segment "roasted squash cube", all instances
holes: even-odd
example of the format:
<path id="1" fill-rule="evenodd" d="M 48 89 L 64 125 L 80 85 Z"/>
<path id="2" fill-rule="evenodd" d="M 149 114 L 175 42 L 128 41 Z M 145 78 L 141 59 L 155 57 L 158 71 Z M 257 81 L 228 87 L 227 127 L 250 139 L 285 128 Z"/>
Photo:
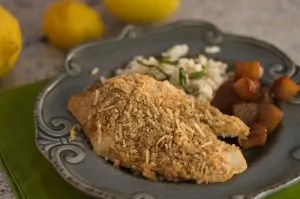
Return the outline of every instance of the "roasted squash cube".
<path id="1" fill-rule="evenodd" d="M 258 121 L 264 125 L 266 126 L 268 134 L 269 133 L 271 133 L 278 125 L 282 119 L 283 117 L 283 112 L 277 107 L 273 104 L 267 103 L 260 103 L 258 107 Z"/>
<path id="2" fill-rule="evenodd" d="M 250 135 L 246 138 L 239 138 L 238 141 L 241 147 L 245 149 L 248 148 L 263 146 L 265 145 L 267 138 L 267 130 L 265 126 L 263 124 L 259 123 L 256 123 L 250 126 Z"/>
<path id="3" fill-rule="evenodd" d="M 243 77 L 241 78 L 235 82 L 233 86 L 235 91 L 241 99 L 248 101 L 258 101 L 261 95 L 260 90 L 260 83 L 261 82 L 252 80 L 246 77 Z"/>
<path id="4" fill-rule="evenodd" d="M 249 79 L 256 80 L 260 79 L 260 77 L 262 74 L 262 68 L 259 62 L 257 61 L 249 61 L 247 62 L 236 62 L 235 67 L 235 80 L 237 80 L 243 77 L 248 77 Z"/>
<path id="5" fill-rule="evenodd" d="M 276 99 L 285 101 L 288 100 L 289 100 L 300 91 L 300 88 L 298 84 L 297 84 L 286 75 L 284 75 L 276 80 L 273 85 L 272 90 Z"/>
<path id="6" fill-rule="evenodd" d="M 217 108 L 222 112 L 226 114 L 232 114 L 232 109 L 233 105 L 242 101 L 243 101 L 237 94 L 234 90 L 233 85 L 234 82 L 230 80 L 223 83 L 218 89 L 212 101 L 211 100 L 211 105 Z"/>
<path id="7" fill-rule="evenodd" d="M 260 90 L 261 96 L 261 97 L 259 101 L 259 102 L 264 103 L 269 103 L 273 104 L 274 102 L 274 100 L 272 96 L 271 89 L 269 87 L 263 86 L 263 88 L 262 86 Z"/>
<path id="8" fill-rule="evenodd" d="M 252 103 L 240 103 L 233 105 L 233 115 L 237 117 L 241 120 L 247 125 L 249 126 L 257 122 L 258 116 L 258 104 L 256 103 L 250 102 Z"/>

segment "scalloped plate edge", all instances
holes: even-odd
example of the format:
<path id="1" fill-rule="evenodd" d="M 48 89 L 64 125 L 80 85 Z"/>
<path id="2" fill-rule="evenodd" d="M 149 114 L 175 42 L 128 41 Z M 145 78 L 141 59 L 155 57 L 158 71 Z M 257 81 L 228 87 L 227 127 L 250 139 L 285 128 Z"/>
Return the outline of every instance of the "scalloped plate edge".
<path id="1" fill-rule="evenodd" d="M 68 67 L 67 66 L 74 55 L 81 50 L 90 46 L 106 44 L 117 42 L 125 38 L 129 38 L 133 39 L 138 36 L 146 36 L 149 34 L 155 34 L 155 33 L 167 31 L 174 28 L 181 28 L 185 26 L 202 26 L 204 25 L 209 26 L 220 32 L 223 36 L 227 37 L 231 37 L 236 39 L 240 39 L 244 41 L 253 42 L 261 46 L 268 47 L 274 50 L 282 56 L 287 60 L 294 66 L 296 66 L 292 60 L 284 53 L 275 46 L 267 42 L 254 38 L 246 36 L 224 33 L 218 28 L 212 24 L 204 21 L 194 20 L 182 20 L 171 23 L 165 25 L 151 30 L 147 30 L 150 32 L 143 32 L 143 29 L 130 25 L 126 26 L 117 37 L 103 41 L 99 41 L 83 44 L 71 50 L 64 60 L 64 65 L 67 70 L 63 72 L 47 84 L 43 90 L 38 94 L 37 100 L 35 106 L 34 114 L 34 118 L 36 129 L 36 133 L 35 142 L 38 149 L 49 162 L 51 162 L 54 167 L 57 171 L 63 178 L 67 182 L 73 186 L 90 195 L 102 199 L 106 199 L 99 195 L 103 190 L 97 192 L 98 188 L 86 184 L 75 178 L 67 172 L 63 172 L 64 169 L 45 152 L 40 146 L 37 139 L 38 130 L 41 122 L 39 112 L 42 108 L 45 96 L 61 81 L 69 75 L 72 75 L 72 71 L 68 71 Z M 264 189 L 258 190 L 254 192 L 248 196 L 239 198 L 237 199 L 260 199 L 273 193 L 281 190 L 296 183 L 300 182 L 300 170 L 297 174 L 279 182 L 266 187 Z M 297 75 L 300 70 L 299 66 L 295 68 Z M 111 195 L 114 193 L 107 193 Z"/>

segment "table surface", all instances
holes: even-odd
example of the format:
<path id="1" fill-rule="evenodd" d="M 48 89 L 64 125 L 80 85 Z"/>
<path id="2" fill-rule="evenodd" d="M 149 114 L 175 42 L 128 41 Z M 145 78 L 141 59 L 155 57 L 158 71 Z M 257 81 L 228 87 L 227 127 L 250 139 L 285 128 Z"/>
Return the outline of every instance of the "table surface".
<path id="1" fill-rule="evenodd" d="M 211 22 L 224 31 L 236 33 L 258 38 L 270 42 L 288 54 L 295 62 L 300 64 L 300 1 L 298 0 L 266 0 L 262 1 L 258 0 L 233 0 L 229 1 L 219 0 L 184 0 L 180 9 L 171 20 L 186 19 L 199 19 Z M 1 0 L 2 4 L 12 12 L 19 20 L 21 24 L 23 34 L 24 46 L 20 58 L 13 71 L 5 77 L 0 80 L 0 90 L 3 90 L 33 82 L 56 75 L 61 68 L 62 61 L 65 55 L 60 51 L 46 44 L 42 41 L 41 24 L 41 17 L 45 9 L 53 0 Z M 119 22 L 113 19 L 101 4 L 101 0 L 85 0 L 101 13 L 106 24 L 107 35 L 111 36 L 115 35 L 122 29 L 123 25 Z M 0 199 L 14 199 L 10 188 L 7 183 L 6 176 L 4 172 L 0 170 Z"/>

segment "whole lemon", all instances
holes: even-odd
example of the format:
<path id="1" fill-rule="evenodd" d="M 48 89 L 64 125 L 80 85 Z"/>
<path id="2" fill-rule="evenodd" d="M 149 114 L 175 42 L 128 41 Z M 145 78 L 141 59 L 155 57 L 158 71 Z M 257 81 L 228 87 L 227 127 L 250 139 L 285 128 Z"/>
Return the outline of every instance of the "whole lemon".
<path id="1" fill-rule="evenodd" d="M 180 4 L 180 0 L 104 0 L 104 3 L 108 10 L 116 17 L 123 21 L 130 23 L 149 24 L 162 21 L 166 19 L 172 15 L 178 8 Z"/>
<path id="2" fill-rule="evenodd" d="M 46 11 L 44 15 L 43 22 L 43 30 L 44 34 L 51 44 L 63 50 L 68 50 L 82 43 L 94 40 L 101 38 L 104 32 L 104 26 L 102 20 L 100 16 L 97 12 L 87 5 L 78 1 L 74 0 L 59 0 L 50 6 Z"/>
<path id="3" fill-rule="evenodd" d="M 12 69 L 20 54 L 22 46 L 22 37 L 20 27 L 18 22 L 14 16 L 2 6 L 0 4 L 0 59 L 0 77 L 4 76 L 5 75 Z"/>

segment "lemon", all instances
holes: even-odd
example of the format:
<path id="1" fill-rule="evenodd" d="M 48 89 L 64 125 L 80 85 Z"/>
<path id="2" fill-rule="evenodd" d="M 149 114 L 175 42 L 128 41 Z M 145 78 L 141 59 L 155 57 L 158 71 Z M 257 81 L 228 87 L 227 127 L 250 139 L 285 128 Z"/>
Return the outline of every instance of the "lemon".
<path id="1" fill-rule="evenodd" d="M 15 17 L 8 11 L 2 6 L 0 4 L 0 59 L 0 77 L 4 76 L 5 75 L 12 69 L 20 54 L 20 53 L 22 46 L 22 38 L 19 24 Z"/>
<path id="2" fill-rule="evenodd" d="M 178 8 L 180 4 L 180 0 L 104 0 L 104 3 L 108 10 L 116 17 L 123 21 L 130 23 L 149 24 L 163 21 L 172 15 Z"/>
<path id="3" fill-rule="evenodd" d="M 63 50 L 68 50 L 82 43 L 94 40 L 101 38 L 104 32 L 104 26 L 102 20 L 100 16 L 97 12 L 87 5 L 78 1 L 74 0 L 59 0 L 51 5 L 46 11 L 43 18 L 43 30 L 44 34 L 51 44 Z"/>

